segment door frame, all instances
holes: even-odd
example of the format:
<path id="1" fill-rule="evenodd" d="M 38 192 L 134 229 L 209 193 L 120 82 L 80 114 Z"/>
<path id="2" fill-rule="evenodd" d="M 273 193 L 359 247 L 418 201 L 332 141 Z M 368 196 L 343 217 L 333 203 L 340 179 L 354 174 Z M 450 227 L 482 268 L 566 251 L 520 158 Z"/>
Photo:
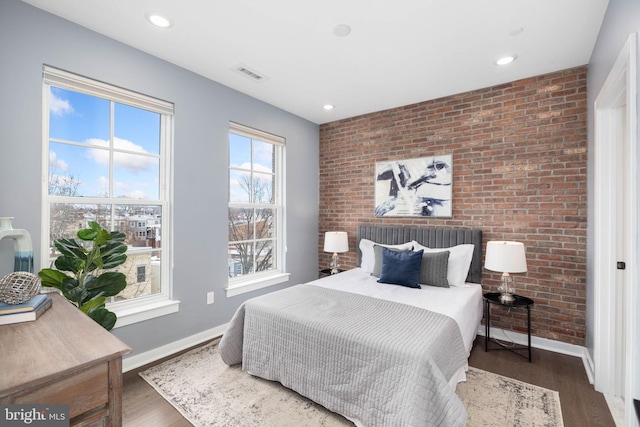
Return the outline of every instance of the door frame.
<path id="1" fill-rule="evenodd" d="M 638 96 L 638 33 L 633 33 L 628 39 L 595 101 L 594 107 L 595 131 L 594 158 L 594 295 L 594 344 L 595 390 L 614 396 L 625 395 L 625 425 L 637 426 L 632 397 L 638 398 L 640 385 L 637 379 L 640 372 L 638 358 L 633 351 L 640 343 L 638 336 L 640 332 L 638 309 L 640 292 L 637 288 L 639 260 L 638 214 L 640 210 L 638 206 L 638 138 L 637 102 Z M 616 261 L 625 261 L 625 325 L 616 323 L 616 305 L 620 295 L 616 285 Z M 616 211 L 609 208 L 616 205 L 621 199 L 626 207 L 624 226 L 626 238 L 624 244 L 625 260 L 616 259 L 618 244 L 616 233 L 617 224 Z M 626 182 L 618 182 L 616 170 L 616 155 L 625 152 Z M 625 328 L 625 348 L 616 340 L 616 333 L 621 327 Z M 624 378 L 620 378 L 620 370 L 615 368 L 618 360 L 624 360 Z"/>

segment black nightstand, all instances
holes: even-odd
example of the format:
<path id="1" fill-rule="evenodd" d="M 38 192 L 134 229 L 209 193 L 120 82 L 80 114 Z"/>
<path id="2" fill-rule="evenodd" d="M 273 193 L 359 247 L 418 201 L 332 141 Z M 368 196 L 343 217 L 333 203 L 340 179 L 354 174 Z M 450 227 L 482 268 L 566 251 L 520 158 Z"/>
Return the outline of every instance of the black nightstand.
<path id="1" fill-rule="evenodd" d="M 493 293 L 485 293 L 483 296 L 486 306 L 485 331 L 485 351 L 488 351 L 489 341 L 492 341 L 501 346 L 501 348 L 513 351 L 514 353 L 526 358 L 526 356 L 515 350 L 528 349 L 528 359 L 531 363 L 531 320 L 530 309 L 534 302 L 532 299 L 522 296 L 513 294 L 515 300 L 510 302 L 503 302 L 500 298 L 500 293 L 495 292 Z M 505 307 L 522 308 L 526 308 L 527 312 L 527 322 L 528 346 L 507 346 L 495 339 L 491 340 L 490 333 L 490 327 L 491 317 L 490 308 L 491 304 L 494 304 Z"/>
<path id="2" fill-rule="evenodd" d="M 332 275 L 331 274 L 331 269 L 323 269 L 319 272 L 320 274 L 320 278 L 324 277 Z M 347 270 L 342 269 L 338 269 L 338 273 L 335 274 L 338 274 Z"/>

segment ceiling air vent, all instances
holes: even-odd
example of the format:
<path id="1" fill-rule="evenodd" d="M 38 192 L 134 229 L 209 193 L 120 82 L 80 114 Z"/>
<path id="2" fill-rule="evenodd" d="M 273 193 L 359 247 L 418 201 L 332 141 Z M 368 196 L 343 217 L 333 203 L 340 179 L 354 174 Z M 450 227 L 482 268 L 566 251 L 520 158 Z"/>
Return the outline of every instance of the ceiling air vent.
<path id="1" fill-rule="evenodd" d="M 260 82 L 264 81 L 268 79 L 268 77 L 242 64 L 239 64 L 232 68 L 236 72 L 256 82 Z"/>

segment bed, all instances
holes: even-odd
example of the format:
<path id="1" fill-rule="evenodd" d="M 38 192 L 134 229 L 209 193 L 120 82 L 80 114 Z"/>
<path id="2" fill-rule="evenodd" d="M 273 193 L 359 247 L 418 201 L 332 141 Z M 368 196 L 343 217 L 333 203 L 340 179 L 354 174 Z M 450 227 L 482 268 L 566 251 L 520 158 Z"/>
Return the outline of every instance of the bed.
<path id="1" fill-rule="evenodd" d="M 252 375 L 279 382 L 361 426 L 430 425 L 465 426 L 467 412 L 455 393 L 455 384 L 464 380 L 468 357 L 482 316 L 482 290 L 480 285 L 482 269 L 482 234 L 480 230 L 469 230 L 362 225 L 357 228 L 357 268 L 338 274 L 248 300 L 236 311 L 219 345 L 222 360 L 229 365 L 241 363 L 244 370 Z M 378 282 L 392 270 L 391 263 L 403 265 L 423 256 L 420 281 L 433 281 L 437 285 L 399 286 Z M 429 272 L 438 272 L 435 278 L 422 276 L 425 264 L 429 265 Z"/>

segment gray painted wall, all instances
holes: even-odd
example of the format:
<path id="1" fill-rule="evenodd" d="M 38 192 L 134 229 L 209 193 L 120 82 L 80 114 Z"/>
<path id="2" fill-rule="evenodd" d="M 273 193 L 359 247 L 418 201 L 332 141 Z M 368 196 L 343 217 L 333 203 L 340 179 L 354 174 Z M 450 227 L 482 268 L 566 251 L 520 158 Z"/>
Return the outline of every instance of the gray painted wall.
<path id="1" fill-rule="evenodd" d="M 617 58 L 629 37 L 632 33 L 640 31 L 640 2 L 636 0 L 610 0 L 589 64 L 588 75 L 588 111 L 589 133 L 588 149 L 590 154 L 588 164 L 588 182 L 589 216 L 588 239 L 589 239 L 587 259 L 588 270 L 587 275 L 587 314 L 586 347 L 593 358 L 594 334 L 594 283 L 593 272 L 594 250 L 593 244 L 594 232 L 593 226 L 594 222 L 594 161 L 593 157 L 594 147 L 594 103 Z"/>
<path id="2" fill-rule="evenodd" d="M 319 130 L 317 125 L 166 62 L 16 0 L 1 0 L 0 5 L 0 40 L 2 96 L 0 103 L 0 216 L 14 216 L 14 228 L 25 228 L 31 233 L 35 250 L 35 271 L 40 270 L 41 220 L 42 99 L 42 65 L 46 64 L 175 103 L 174 174 L 174 297 L 181 301 L 180 312 L 114 330 L 114 334 L 133 348 L 134 354 L 150 350 L 228 322 L 238 305 L 247 298 L 317 278 L 319 164 L 318 160 Z M 288 284 L 226 299 L 224 289 L 227 284 L 227 137 L 229 120 L 285 137 L 287 141 L 287 269 L 292 275 Z M 13 244 L 3 241 L 0 247 L 0 276 L 13 270 Z M 215 291 L 215 305 L 206 305 L 207 291 Z"/>

